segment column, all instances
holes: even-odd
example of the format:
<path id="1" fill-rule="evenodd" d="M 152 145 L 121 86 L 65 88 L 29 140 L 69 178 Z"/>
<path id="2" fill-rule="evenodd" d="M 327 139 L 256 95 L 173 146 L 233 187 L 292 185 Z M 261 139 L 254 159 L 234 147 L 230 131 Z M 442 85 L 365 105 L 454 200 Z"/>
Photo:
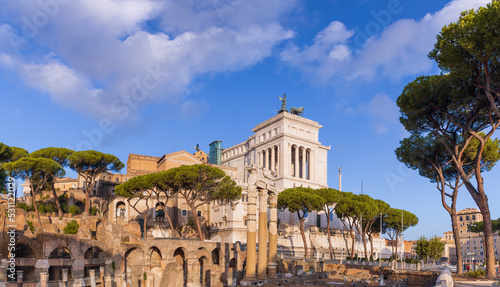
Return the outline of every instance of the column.
<path id="1" fill-rule="evenodd" d="M 266 157 L 266 150 L 263 150 L 262 152 L 262 156 L 263 160 L 262 162 L 262 166 L 265 170 L 266 166 L 266 160 L 267 162 Z"/>
<path id="2" fill-rule="evenodd" d="M 108 287 L 114 286 L 112 285 L 113 279 L 112 275 L 106 275 L 105 278 L 105 285 L 103 286 Z"/>
<path id="3" fill-rule="evenodd" d="M 305 179 L 306 179 L 306 150 L 303 146 L 302 150 L 301 155 L 302 153 L 302 178 Z"/>
<path id="4" fill-rule="evenodd" d="M 255 188 L 250 188 L 248 192 L 248 196 L 247 209 L 248 212 L 247 217 L 247 251 L 246 268 L 245 281 L 251 281 L 256 279 L 256 231 L 256 204 L 257 196 Z"/>
<path id="5" fill-rule="evenodd" d="M 269 208 L 270 213 L 269 218 L 270 216 L 269 229 L 269 257 L 268 272 L 269 278 L 276 278 L 277 264 L 277 240 L 278 236 L 277 229 L 277 221 L 278 217 L 277 210 L 277 193 L 273 192 L 269 194 L 270 204 L 270 210 Z"/>
<path id="6" fill-rule="evenodd" d="M 273 145 L 271 148 L 270 156 L 271 154 L 270 169 L 273 173 L 273 176 L 275 171 L 276 166 L 275 165 L 275 148 Z"/>
<path id="7" fill-rule="evenodd" d="M 261 150 L 258 154 L 258 165 L 261 166 L 262 166 L 262 152 Z"/>
<path id="8" fill-rule="evenodd" d="M 68 286 L 69 276 L 69 270 L 67 269 L 62 269 L 62 276 L 63 286 L 67 287 Z"/>
<path id="9" fill-rule="evenodd" d="M 281 165 L 280 156 L 281 150 L 280 145 L 279 143 L 276 147 L 276 176 L 279 176 L 281 173 Z"/>
<path id="10" fill-rule="evenodd" d="M 310 150 L 310 161 L 309 165 L 310 173 L 310 180 L 314 180 L 315 178 L 315 152 L 312 150 Z"/>
<path id="11" fill-rule="evenodd" d="M 22 286 L 23 278 L 23 272 L 25 271 L 21 270 L 16 270 L 17 280 L 18 285 L 21 286 Z"/>
<path id="12" fill-rule="evenodd" d="M 90 269 L 89 271 L 90 283 L 91 287 L 96 287 L 95 269 Z"/>
<path id="13" fill-rule="evenodd" d="M 297 145 L 295 145 L 295 152 L 294 169 L 294 173 L 295 177 L 299 178 L 299 172 L 298 174 L 299 168 L 298 170 L 299 163 L 298 165 L 299 161 L 299 150 Z"/>
<path id="14" fill-rule="evenodd" d="M 104 281 L 105 273 L 105 266 L 101 266 L 99 267 L 100 273 L 100 278 L 101 286 L 105 286 L 105 279 Z"/>
<path id="15" fill-rule="evenodd" d="M 306 149 L 305 153 L 306 155 L 306 173 L 305 178 L 307 179 L 311 179 L 311 151 L 310 149 Z"/>
<path id="16" fill-rule="evenodd" d="M 41 282 L 40 286 L 43 287 L 47 287 L 48 277 L 48 273 L 44 272 L 40 273 L 40 284 Z"/>
<path id="17" fill-rule="evenodd" d="M 258 231 L 259 241 L 258 257 L 257 276 L 260 279 L 267 279 L 267 239 L 268 235 L 267 220 L 267 207 L 268 191 L 265 189 L 260 189 L 259 192 L 259 227 Z"/>

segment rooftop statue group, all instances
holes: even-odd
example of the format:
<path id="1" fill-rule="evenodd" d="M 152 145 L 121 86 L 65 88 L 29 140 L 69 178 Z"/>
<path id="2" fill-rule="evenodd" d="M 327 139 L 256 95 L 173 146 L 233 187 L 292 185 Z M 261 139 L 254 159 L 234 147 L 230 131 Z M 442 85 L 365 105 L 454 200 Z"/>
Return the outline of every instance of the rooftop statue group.
<path id="1" fill-rule="evenodd" d="M 288 112 L 287 108 L 286 107 L 286 102 L 288 101 L 286 98 L 286 94 L 284 94 L 283 98 L 279 96 L 278 97 L 282 102 L 281 108 L 278 112 L 278 114 L 284 112 Z M 299 115 L 299 116 L 303 114 L 304 108 L 302 107 L 297 108 L 293 107 L 290 109 L 290 113 L 294 114 L 295 115 Z"/>

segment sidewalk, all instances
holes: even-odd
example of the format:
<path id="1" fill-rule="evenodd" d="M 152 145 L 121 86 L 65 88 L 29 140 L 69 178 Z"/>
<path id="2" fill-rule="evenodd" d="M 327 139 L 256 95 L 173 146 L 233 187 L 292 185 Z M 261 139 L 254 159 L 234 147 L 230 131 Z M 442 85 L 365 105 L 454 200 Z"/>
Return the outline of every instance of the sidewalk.
<path id="1" fill-rule="evenodd" d="M 484 286 L 499 286 L 494 284 L 494 281 L 455 281 L 454 284 L 455 287 L 467 287 Z"/>

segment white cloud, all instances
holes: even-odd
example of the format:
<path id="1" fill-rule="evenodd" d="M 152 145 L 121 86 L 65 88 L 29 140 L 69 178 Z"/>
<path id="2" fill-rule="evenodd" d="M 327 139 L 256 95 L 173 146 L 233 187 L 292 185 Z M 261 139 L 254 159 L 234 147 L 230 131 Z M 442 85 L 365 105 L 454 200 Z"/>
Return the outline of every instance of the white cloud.
<path id="1" fill-rule="evenodd" d="M 9 13 L 0 11 L 0 68 L 16 73 L 25 84 L 51 97 L 53 101 L 96 118 L 134 118 L 141 106 L 152 101 L 164 101 L 181 109 L 183 115 L 193 115 L 204 110 L 203 105 L 185 98 L 195 77 L 202 74 L 245 69 L 269 57 L 277 44 L 293 36 L 293 32 L 285 29 L 278 23 L 277 18 L 296 4 L 297 0 L 267 2 L 263 0 L 255 1 L 178 1 L 128 0 L 124 1 L 102 0 L 86 0 L 72 1 L 55 6 L 48 10 L 36 1 L 24 0 L 14 1 L 0 0 Z M 19 54 L 4 42 L 14 33 L 25 40 L 18 47 Z M 47 14 L 47 21 L 41 25 L 36 15 Z M 124 112 L 123 104 L 127 106 L 128 112 Z M 35 28 L 29 31 L 30 24 Z"/>
<path id="2" fill-rule="evenodd" d="M 418 20 L 410 19 L 401 19 L 385 27 L 380 34 L 366 39 L 362 47 L 355 48 L 354 45 L 361 35 L 355 35 L 353 31 L 364 32 L 359 29 L 350 29 L 340 22 L 334 21 L 326 28 L 318 33 L 312 45 L 300 48 L 294 45 L 282 52 L 281 59 L 290 65 L 302 69 L 307 76 L 314 80 L 327 81 L 332 78 L 369 81 L 382 77 L 396 80 L 404 76 L 423 73 L 428 71 L 433 67 L 433 63 L 427 56 L 432 49 L 437 35 L 443 26 L 457 20 L 461 11 L 478 7 L 487 4 L 489 0 L 453 0 L 439 11 L 433 14 L 428 14 L 423 18 Z"/>

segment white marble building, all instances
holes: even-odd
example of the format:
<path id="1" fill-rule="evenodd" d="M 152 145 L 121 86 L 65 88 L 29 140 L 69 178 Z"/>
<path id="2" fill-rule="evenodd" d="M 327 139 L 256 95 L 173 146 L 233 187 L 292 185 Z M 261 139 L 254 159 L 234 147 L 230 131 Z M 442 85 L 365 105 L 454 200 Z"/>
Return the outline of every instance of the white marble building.
<path id="1" fill-rule="evenodd" d="M 236 180 L 243 189 L 243 196 L 239 203 L 231 206 L 217 202 L 213 202 L 211 216 L 213 240 L 225 242 L 246 242 L 248 189 L 250 175 L 248 169 L 253 165 L 263 169 L 267 175 L 273 182 L 278 193 L 287 188 L 298 187 L 324 188 L 328 187 L 327 178 L 327 158 L 330 147 L 322 145 L 319 141 L 319 131 L 322 126 L 318 122 L 286 112 L 282 112 L 259 124 L 252 130 L 253 134 L 246 141 L 226 149 L 222 152 L 221 165 L 236 168 L 237 172 Z M 283 248 L 300 252 L 304 245 L 299 231 L 297 214 L 282 210 L 279 214 L 279 245 Z M 304 225 L 309 239 L 308 247 L 318 249 L 328 249 L 325 233 L 320 231 L 326 229 L 327 221 L 325 212 L 308 214 Z M 330 224 L 330 228 L 336 230 L 335 235 L 332 239 L 336 251 L 339 255 L 346 242 L 341 237 L 342 222 L 334 215 Z M 378 254 L 380 243 L 378 238 L 374 245 L 374 252 Z M 356 244 L 356 248 L 361 255 L 363 248 L 362 244 Z"/>

